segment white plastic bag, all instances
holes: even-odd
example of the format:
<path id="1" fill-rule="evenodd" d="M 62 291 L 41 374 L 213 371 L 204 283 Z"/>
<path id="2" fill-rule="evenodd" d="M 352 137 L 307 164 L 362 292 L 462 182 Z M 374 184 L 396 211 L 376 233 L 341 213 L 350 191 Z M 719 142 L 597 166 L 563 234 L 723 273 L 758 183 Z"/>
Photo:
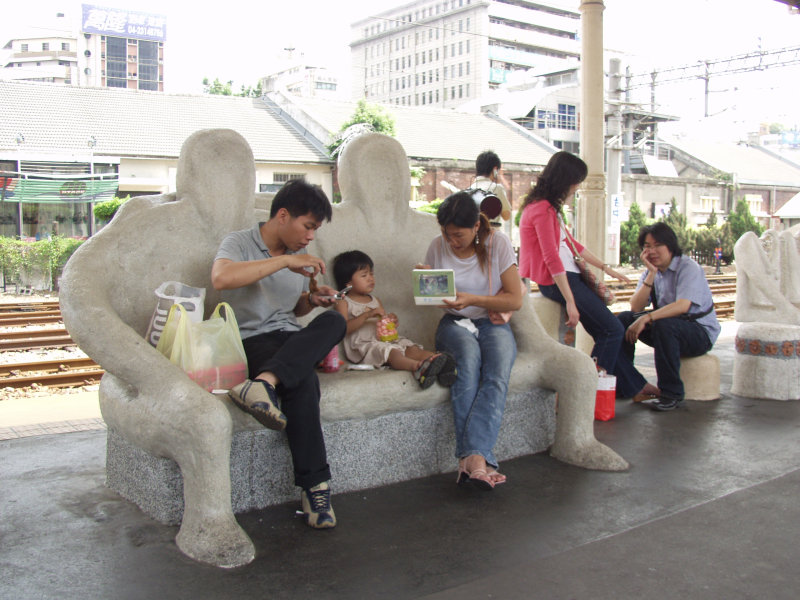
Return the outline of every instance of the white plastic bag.
<path id="1" fill-rule="evenodd" d="M 190 320 L 184 307 L 178 303 L 170 308 L 166 323 L 156 348 L 172 362 L 180 367 L 199 385 L 208 391 L 227 390 L 244 381 L 247 377 L 247 362 L 234 312 L 228 303 L 219 303 L 208 320 L 195 323 Z"/>
<path id="2" fill-rule="evenodd" d="M 152 346 L 156 347 L 166 322 L 170 308 L 174 304 L 179 303 L 184 307 L 189 318 L 194 322 L 202 322 L 206 288 L 197 288 L 175 281 L 168 281 L 161 284 L 154 292 L 158 300 L 148 328 L 145 337 Z"/>

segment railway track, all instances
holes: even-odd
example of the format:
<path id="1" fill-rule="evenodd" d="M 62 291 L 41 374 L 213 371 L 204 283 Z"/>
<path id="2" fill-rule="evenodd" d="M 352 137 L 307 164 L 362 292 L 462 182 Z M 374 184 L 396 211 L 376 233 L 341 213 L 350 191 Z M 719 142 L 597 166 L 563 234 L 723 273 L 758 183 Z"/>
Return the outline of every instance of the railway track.
<path id="1" fill-rule="evenodd" d="M 31 386 L 35 384 L 51 387 L 73 387 L 98 383 L 104 372 L 93 360 L 87 357 L 46 361 L 12 363 L 0 365 L 0 387 L 22 388 Z"/>
<path id="2" fill-rule="evenodd" d="M 13 328 L 0 333 L 0 351 L 19 350 L 74 346 L 75 344 L 64 327 L 51 327 L 38 329 L 22 328 L 26 325 L 42 325 L 61 322 L 61 314 L 57 302 L 7 304 L 0 305 L 0 328 Z M 92 359 L 87 357 L 45 361 L 0 364 L 0 388 L 7 387 L 18 388 L 29 387 L 33 384 L 55 387 L 71 387 L 97 383 L 104 372 Z M 735 277 L 727 276 L 709 276 L 710 286 L 715 297 L 735 293 Z M 718 318 L 725 320 L 733 318 L 735 299 L 715 298 L 715 306 Z M 618 303 L 627 302 L 634 290 L 636 285 L 622 285 L 614 288 Z"/>

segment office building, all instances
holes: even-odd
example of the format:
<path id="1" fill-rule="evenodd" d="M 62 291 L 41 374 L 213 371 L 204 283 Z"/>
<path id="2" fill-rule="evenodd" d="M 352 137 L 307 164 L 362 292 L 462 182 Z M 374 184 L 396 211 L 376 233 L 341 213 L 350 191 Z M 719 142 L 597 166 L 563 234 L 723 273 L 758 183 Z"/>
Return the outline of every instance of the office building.
<path id="1" fill-rule="evenodd" d="M 58 16 L 58 24 L 51 30 L 33 35 L 22 35 L 9 41 L 3 48 L 10 52 L 5 61 L 2 77 L 6 79 L 36 81 L 96 87 L 110 87 L 156 91 L 164 91 L 164 45 L 166 38 L 166 19 L 162 16 L 135 11 L 82 4 L 80 23 L 71 26 L 61 12 Z"/>
<path id="2" fill-rule="evenodd" d="M 552 0 L 533 2 L 522 0 L 418 0 L 367 18 L 352 25 L 354 40 L 351 44 L 353 75 L 352 99 L 364 98 L 369 101 L 409 106 L 433 105 L 438 107 L 453 108 L 486 95 L 489 90 L 499 87 L 520 71 L 557 72 L 560 64 L 571 65 L 580 57 L 580 13 L 570 8 L 574 3 Z"/>

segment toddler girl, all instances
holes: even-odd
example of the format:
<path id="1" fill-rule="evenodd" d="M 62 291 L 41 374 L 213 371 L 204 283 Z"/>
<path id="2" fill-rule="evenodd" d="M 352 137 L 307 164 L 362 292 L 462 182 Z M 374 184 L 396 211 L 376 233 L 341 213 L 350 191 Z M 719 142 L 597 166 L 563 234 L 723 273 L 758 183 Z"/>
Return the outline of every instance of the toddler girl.
<path id="1" fill-rule="evenodd" d="M 363 252 L 355 250 L 338 254 L 333 261 L 333 273 L 338 289 L 353 286 L 344 298 L 336 303 L 336 309 L 347 319 L 347 332 L 343 341 L 346 358 L 351 362 L 381 366 L 388 363 L 394 369 L 411 371 L 423 389 L 429 388 L 438 378 L 439 383 L 448 387 L 454 383 L 456 376 L 456 366 L 454 358 L 446 353 L 436 353 L 424 350 L 422 346 L 400 336 L 390 341 L 380 341 L 377 325 L 382 318 L 387 317 L 397 326 L 397 317 L 392 313 L 386 313 L 380 300 L 372 295 L 375 284 L 372 259 Z"/>

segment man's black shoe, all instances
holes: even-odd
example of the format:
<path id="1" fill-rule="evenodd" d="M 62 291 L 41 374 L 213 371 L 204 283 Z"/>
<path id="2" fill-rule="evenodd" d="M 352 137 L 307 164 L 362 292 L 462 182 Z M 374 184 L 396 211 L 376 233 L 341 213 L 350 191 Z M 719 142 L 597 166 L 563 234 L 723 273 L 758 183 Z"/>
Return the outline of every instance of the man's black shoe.
<path id="1" fill-rule="evenodd" d="M 658 398 L 658 399 L 646 402 L 650 407 L 653 410 L 662 412 L 671 411 L 677 408 L 681 405 L 682 400 L 663 398 Z"/>

